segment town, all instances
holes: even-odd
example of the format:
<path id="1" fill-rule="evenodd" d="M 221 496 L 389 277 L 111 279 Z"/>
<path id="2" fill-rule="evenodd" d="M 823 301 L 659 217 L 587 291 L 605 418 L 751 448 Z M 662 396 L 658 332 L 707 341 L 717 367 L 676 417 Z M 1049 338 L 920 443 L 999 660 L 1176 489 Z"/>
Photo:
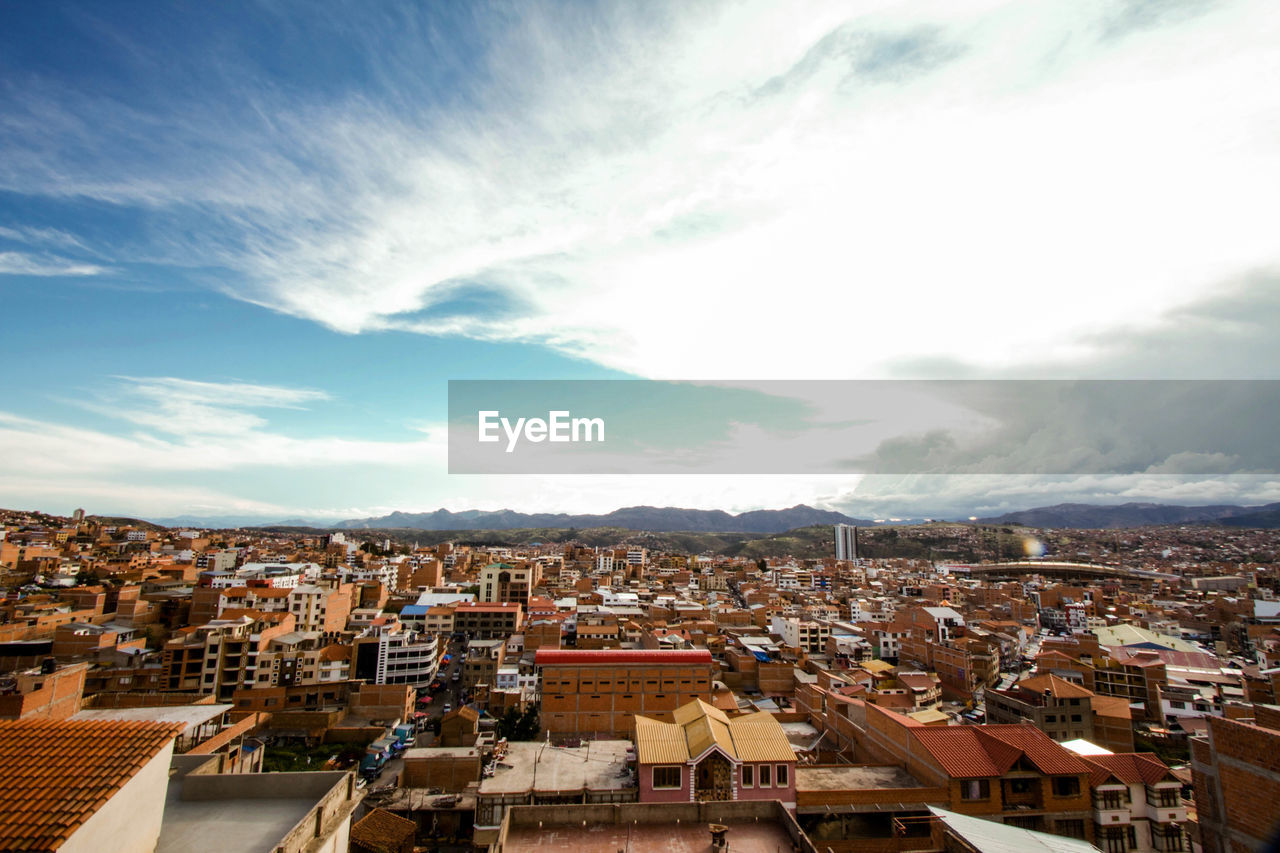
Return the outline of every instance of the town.
<path id="1" fill-rule="evenodd" d="M 5 847 L 76 850 L 110 827 L 114 849 L 406 850 L 651 849 L 658 838 L 690 850 L 926 851 L 991 849 L 998 841 L 1067 850 L 1158 851 L 1256 849 L 1266 842 L 1280 797 L 1274 757 L 1280 753 L 1280 532 L 1178 524 L 1122 530 L 1050 530 L 957 523 L 810 529 L 819 556 L 728 556 L 618 543 L 586 544 L 586 531 L 565 531 L 558 542 L 479 543 L 458 535 L 429 545 L 372 530 L 180 529 L 77 513 L 68 518 L 11 510 L 0 515 L 0 754 L 6 767 L 40 764 L 39 784 L 12 783 L 6 797 L 51 815 Z M 72 796 L 90 780 L 98 795 Z"/>

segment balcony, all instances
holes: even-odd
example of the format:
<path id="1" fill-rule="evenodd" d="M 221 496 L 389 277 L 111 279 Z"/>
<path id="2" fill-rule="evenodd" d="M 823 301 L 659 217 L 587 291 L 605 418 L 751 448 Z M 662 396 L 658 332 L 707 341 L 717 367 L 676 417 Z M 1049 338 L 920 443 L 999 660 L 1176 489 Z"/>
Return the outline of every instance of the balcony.
<path id="1" fill-rule="evenodd" d="M 1151 837 L 1153 849 L 1162 853 L 1175 853 L 1189 849 L 1182 829 L 1176 825 L 1165 826 L 1153 824 L 1151 828 Z"/>
<path id="2" fill-rule="evenodd" d="M 1187 817 L 1186 808 L 1179 800 L 1177 805 L 1173 806 L 1158 805 L 1148 801 L 1145 807 L 1145 816 L 1154 824 L 1175 824 L 1185 821 Z"/>
<path id="3" fill-rule="evenodd" d="M 1007 811 L 1038 810 L 1043 808 L 1043 800 L 1041 794 L 1041 784 L 1038 778 L 1004 780 L 1001 784 L 1001 793 L 1003 808 Z"/>
<path id="4" fill-rule="evenodd" d="M 1094 810 L 1094 821 L 1101 826 L 1125 826 L 1131 822 L 1131 812 L 1129 807 L 1123 805 L 1102 807 L 1099 803 L 1095 801 Z"/>

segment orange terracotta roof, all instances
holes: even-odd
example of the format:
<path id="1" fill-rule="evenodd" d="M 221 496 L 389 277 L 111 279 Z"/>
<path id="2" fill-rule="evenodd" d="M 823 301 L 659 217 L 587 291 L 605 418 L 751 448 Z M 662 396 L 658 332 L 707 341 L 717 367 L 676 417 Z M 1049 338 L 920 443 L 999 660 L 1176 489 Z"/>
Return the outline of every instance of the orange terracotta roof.
<path id="1" fill-rule="evenodd" d="M 1015 685 L 1019 689 L 1040 693 L 1048 692 L 1056 698 L 1088 698 L 1094 695 L 1092 691 L 1052 674 L 1043 674 L 1022 680 Z"/>
<path id="2" fill-rule="evenodd" d="M 1023 756 L 1045 774 L 1052 775 L 1088 773 L 1090 769 L 1081 759 L 1032 726 L 1023 724 L 1006 725 L 922 727 L 912 729 L 912 734 L 948 774 L 954 778 L 973 778 L 1001 776 Z"/>
<path id="3" fill-rule="evenodd" d="M 0 850 L 49 851 L 57 849 L 141 769 L 184 730 L 182 724 L 135 721 L 119 721 L 26 719 L 0 722 L 0 777 L 6 781 L 0 789 Z"/>
<path id="4" fill-rule="evenodd" d="M 325 661 L 337 661 L 349 659 L 351 655 L 351 651 L 350 647 L 339 644 L 331 644 L 321 649 L 319 653 L 319 659 Z"/>
<path id="5" fill-rule="evenodd" d="M 351 827 L 350 836 L 351 841 L 375 850 L 399 850 L 407 839 L 411 839 L 417 831 L 417 823 L 380 808 L 374 808 L 360 820 Z"/>
<path id="6" fill-rule="evenodd" d="M 1102 784 L 1112 778 L 1125 784 L 1145 783 L 1149 785 L 1164 781 L 1176 781 L 1171 769 L 1151 753 L 1119 753 L 1121 754 L 1088 756 L 1081 759 L 1090 766 L 1092 787 Z"/>

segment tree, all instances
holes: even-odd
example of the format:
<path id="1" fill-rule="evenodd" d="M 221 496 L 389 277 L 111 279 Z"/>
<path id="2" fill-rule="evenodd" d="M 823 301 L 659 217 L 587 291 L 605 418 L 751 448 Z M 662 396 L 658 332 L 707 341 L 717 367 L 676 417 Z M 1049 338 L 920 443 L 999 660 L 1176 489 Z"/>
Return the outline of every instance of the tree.
<path id="1" fill-rule="evenodd" d="M 540 731 L 539 708 L 535 705 L 530 705 L 522 712 L 514 707 L 508 708 L 497 724 L 497 733 L 510 741 L 531 741 L 537 739 Z"/>

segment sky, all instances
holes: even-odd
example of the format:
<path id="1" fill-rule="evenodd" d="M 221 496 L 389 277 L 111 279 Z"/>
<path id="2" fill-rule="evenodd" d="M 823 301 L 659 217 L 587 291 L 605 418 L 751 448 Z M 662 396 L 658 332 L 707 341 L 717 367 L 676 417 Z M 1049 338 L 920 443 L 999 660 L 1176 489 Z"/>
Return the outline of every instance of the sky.
<path id="1" fill-rule="evenodd" d="M 596 512 L 642 503 L 739 510 L 809 504 L 867 516 L 977 515 L 1068 500 L 1261 503 L 1280 500 L 1280 478 L 1237 464 L 1204 471 L 1155 463 L 1140 471 L 954 475 L 450 475 L 446 464 L 449 379 L 655 379 L 740 382 L 819 379 L 1280 379 L 1280 249 L 1274 214 L 1280 176 L 1280 10 L 1269 0 L 832 2 L 294 3 L 49 3 L 0 5 L 0 355 L 8 379 L 0 407 L 0 506 L 132 515 L 336 519 L 440 508 Z"/>

